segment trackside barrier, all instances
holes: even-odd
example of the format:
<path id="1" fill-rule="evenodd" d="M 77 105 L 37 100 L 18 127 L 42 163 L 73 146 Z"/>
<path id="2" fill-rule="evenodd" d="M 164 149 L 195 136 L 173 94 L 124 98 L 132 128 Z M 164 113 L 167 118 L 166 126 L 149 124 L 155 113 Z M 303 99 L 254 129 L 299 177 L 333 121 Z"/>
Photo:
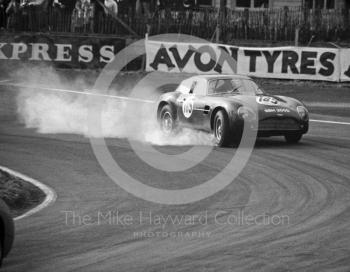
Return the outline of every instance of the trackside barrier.
<path id="1" fill-rule="evenodd" d="M 313 80 L 340 82 L 350 82 L 350 49 L 340 48 L 294 47 L 239 47 L 230 45 L 209 43 L 195 43 L 160 41 L 154 41 L 146 38 L 146 71 L 159 71 L 175 73 L 224 74 L 238 73 L 263 78 Z M 25 33 L 16 35 L 4 34 L 0 35 L 0 69 L 6 71 L 14 64 L 32 63 L 36 64 L 44 62 L 52 64 L 56 67 L 74 69 L 98 69 L 102 68 L 113 59 L 116 54 L 133 41 L 129 39 L 103 35 L 73 35 L 65 34 Z M 141 59 L 137 65 L 141 69 Z"/>

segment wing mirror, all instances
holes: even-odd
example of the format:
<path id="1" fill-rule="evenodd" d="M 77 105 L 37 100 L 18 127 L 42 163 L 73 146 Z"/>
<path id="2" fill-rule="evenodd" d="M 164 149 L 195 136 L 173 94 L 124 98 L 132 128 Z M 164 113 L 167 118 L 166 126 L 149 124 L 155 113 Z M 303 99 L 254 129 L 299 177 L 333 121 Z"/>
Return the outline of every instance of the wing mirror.
<path id="1" fill-rule="evenodd" d="M 195 80 L 192 84 L 192 86 L 191 86 L 189 94 L 193 94 L 194 88 L 196 87 L 197 83 Z"/>

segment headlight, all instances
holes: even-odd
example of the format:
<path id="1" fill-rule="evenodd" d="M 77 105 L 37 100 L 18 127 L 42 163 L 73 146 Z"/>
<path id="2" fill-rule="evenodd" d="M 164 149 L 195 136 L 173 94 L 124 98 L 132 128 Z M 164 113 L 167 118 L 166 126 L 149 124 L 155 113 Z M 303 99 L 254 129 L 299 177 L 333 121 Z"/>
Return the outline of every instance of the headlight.
<path id="1" fill-rule="evenodd" d="M 297 109 L 297 111 L 299 115 L 302 120 L 306 120 L 308 117 L 308 113 L 307 109 L 303 106 L 298 106 Z"/>
<path id="2" fill-rule="evenodd" d="M 241 106 L 238 110 L 237 112 L 238 116 L 248 121 L 251 121 L 256 119 L 256 115 L 252 109 L 248 107 L 244 106 Z"/>

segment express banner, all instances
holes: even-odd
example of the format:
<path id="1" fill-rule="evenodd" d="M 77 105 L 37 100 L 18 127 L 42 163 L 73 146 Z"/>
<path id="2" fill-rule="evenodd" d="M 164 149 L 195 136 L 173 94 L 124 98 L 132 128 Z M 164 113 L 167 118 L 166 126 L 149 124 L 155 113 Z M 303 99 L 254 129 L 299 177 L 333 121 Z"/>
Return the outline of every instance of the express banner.
<path id="1" fill-rule="evenodd" d="M 266 48 L 238 47 L 220 44 L 178 43 L 165 42 L 146 40 L 146 50 L 147 54 L 146 69 L 148 71 L 178 72 L 205 74 L 203 73 L 232 74 L 236 73 L 265 78 L 288 79 L 315 80 L 332 81 L 350 81 L 350 49 L 299 47 L 280 47 Z"/>
<path id="2" fill-rule="evenodd" d="M 88 68 L 92 69 L 101 68 L 107 63 L 113 60 L 115 54 L 124 48 L 126 44 L 125 39 L 107 37 L 103 36 L 80 36 L 44 34 L 32 34 L 10 35 L 2 34 L 0 37 L 0 63 L 12 64 L 20 61 L 21 63 L 32 62 L 49 62 L 58 67 L 67 68 Z"/>

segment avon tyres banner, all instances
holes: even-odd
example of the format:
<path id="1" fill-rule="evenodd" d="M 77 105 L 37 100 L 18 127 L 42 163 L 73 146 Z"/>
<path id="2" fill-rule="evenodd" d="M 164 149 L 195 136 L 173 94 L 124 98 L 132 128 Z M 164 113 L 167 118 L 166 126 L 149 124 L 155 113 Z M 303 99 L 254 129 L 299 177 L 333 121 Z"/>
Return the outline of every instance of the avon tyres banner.
<path id="1" fill-rule="evenodd" d="M 317 48 L 303 47 L 282 47 L 278 48 L 239 48 L 238 59 L 238 73 L 265 78 L 297 79 L 314 80 L 339 81 L 339 55 L 340 53 L 338 49 Z"/>
<path id="2" fill-rule="evenodd" d="M 168 42 L 148 41 L 146 43 L 146 71 L 160 71 L 178 73 L 192 73 L 209 74 L 218 73 L 229 74 L 236 73 L 237 69 L 237 58 L 238 48 L 233 46 L 205 43 L 190 43 Z"/>
<path id="3" fill-rule="evenodd" d="M 340 65 L 341 69 L 340 80 L 343 81 L 350 81 L 350 49 L 340 49 Z"/>
<path id="4" fill-rule="evenodd" d="M 43 34 L 32 34 L 10 35 L 2 34 L 0 37 L 0 63 L 2 67 L 17 63 L 22 63 L 49 62 L 58 67 L 67 68 L 91 68 L 89 69 L 101 68 L 107 63 L 111 61 L 117 52 L 124 48 L 126 43 L 124 39 L 101 36 L 77 36 L 65 35 Z"/>
<path id="5" fill-rule="evenodd" d="M 180 73 L 215 74 L 232 74 L 236 73 L 258 77 L 267 78 L 309 80 L 336 81 L 350 81 L 350 49 L 324 48 L 300 47 L 278 47 L 270 48 L 238 47 L 219 44 L 179 43 L 163 42 L 147 40 L 146 45 L 147 58 L 146 67 L 146 71 L 159 71 Z"/>

